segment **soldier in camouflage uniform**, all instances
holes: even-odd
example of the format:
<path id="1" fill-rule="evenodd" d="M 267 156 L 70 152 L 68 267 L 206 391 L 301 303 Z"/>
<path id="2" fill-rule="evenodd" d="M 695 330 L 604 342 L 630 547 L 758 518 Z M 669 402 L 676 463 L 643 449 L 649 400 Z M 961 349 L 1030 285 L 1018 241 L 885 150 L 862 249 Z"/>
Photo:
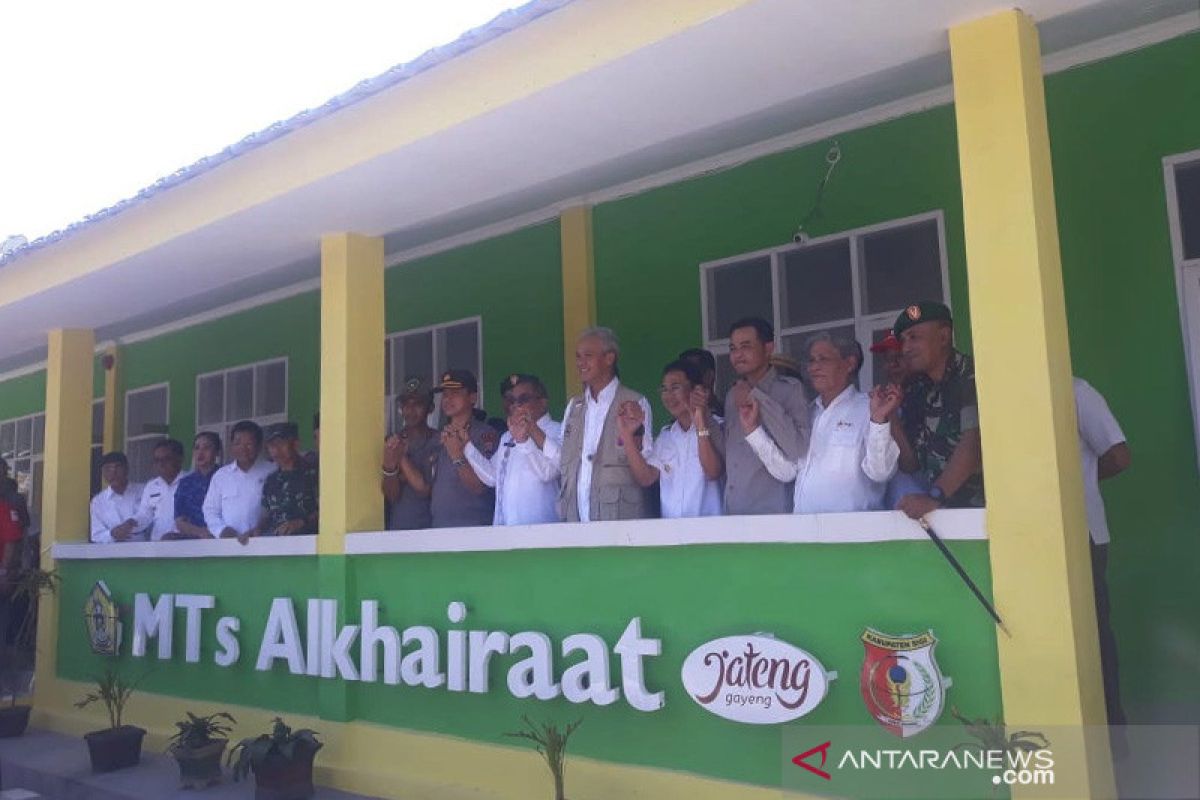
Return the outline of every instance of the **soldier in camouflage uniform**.
<path id="1" fill-rule="evenodd" d="M 900 468 L 926 481 L 930 488 L 926 494 L 907 494 L 899 500 L 898 508 L 916 520 L 938 507 L 983 507 L 984 497 L 978 411 L 972 359 L 953 348 L 953 331 L 950 310 L 937 301 L 912 304 L 899 315 L 892 332 L 902 343 L 904 358 L 914 377 L 906 387 L 901 424 L 894 425 L 893 432 L 901 449 Z"/>
<path id="2" fill-rule="evenodd" d="M 267 477 L 263 487 L 262 502 L 263 513 L 259 526 L 248 535 L 280 536 L 285 535 L 312 535 L 317 533 L 318 515 L 318 491 L 316 471 L 301 456 L 298 446 L 298 427 L 293 423 L 279 423 L 266 428 L 265 443 L 271 459 L 278 465 L 278 470 Z"/>

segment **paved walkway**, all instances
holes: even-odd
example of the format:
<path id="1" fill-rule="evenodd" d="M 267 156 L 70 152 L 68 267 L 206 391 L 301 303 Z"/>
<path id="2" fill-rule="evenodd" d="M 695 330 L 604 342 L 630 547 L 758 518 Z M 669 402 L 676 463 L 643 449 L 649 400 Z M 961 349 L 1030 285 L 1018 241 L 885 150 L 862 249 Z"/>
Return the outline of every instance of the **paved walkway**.
<path id="1" fill-rule="evenodd" d="M 234 784 L 227 769 L 225 782 L 201 791 L 179 789 L 178 767 L 170 756 L 144 749 L 139 766 L 101 775 L 92 775 L 86 743 L 81 739 L 55 733 L 30 729 L 21 737 L 0 740 L 0 800 L 159 800 L 223 800 L 228 797 L 243 800 L 253 797 L 253 779 Z M 318 787 L 314 800 L 379 800 L 326 788 Z"/>

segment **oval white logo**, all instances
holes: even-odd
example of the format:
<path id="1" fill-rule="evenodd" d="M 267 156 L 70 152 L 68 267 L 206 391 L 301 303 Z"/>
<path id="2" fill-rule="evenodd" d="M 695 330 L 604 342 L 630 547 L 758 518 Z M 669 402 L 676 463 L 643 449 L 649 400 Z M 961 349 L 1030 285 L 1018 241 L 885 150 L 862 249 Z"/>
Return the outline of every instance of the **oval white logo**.
<path id="1" fill-rule="evenodd" d="M 776 724 L 796 719 L 809 713 L 825 698 L 829 682 L 837 675 L 828 673 L 815 657 L 794 645 L 763 635 L 727 636 L 710 641 L 693 650 L 683 662 L 681 673 L 682 682 L 690 697 L 708 711 L 732 721 L 754 724 Z"/>

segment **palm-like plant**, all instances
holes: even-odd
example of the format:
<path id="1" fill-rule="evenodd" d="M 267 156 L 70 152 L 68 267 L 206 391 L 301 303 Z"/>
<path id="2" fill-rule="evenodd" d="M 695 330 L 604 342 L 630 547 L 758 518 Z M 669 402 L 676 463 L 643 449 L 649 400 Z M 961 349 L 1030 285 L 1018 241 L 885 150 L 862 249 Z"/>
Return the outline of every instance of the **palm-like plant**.
<path id="1" fill-rule="evenodd" d="M 564 792 L 566 752 L 569 738 L 582 723 L 582 718 L 569 724 L 562 731 L 555 724 L 549 723 L 536 724 L 527 716 L 521 716 L 525 727 L 521 730 L 504 734 L 511 737 L 526 739 L 533 742 L 538 753 L 543 756 L 552 775 L 554 784 L 555 800 L 566 800 Z"/>
<path id="2" fill-rule="evenodd" d="M 49 571 L 33 568 L 20 571 L 10 585 L 12 591 L 9 601 L 9 609 L 21 609 L 19 619 L 9 621 L 17 625 L 9 642 L 3 645 L 0 659 L 4 682 L 10 691 L 10 705 L 15 707 L 18 694 L 19 673 L 31 662 L 33 650 L 39 598 L 43 595 L 57 593 L 60 577 L 54 569 Z"/>
<path id="3" fill-rule="evenodd" d="M 95 679 L 96 688 L 74 703 L 75 707 L 81 709 L 93 703 L 100 702 L 105 706 L 112 730 L 122 727 L 122 716 L 126 704 L 136 688 L 137 681 L 128 681 L 116 670 L 108 668 L 103 675 Z"/>

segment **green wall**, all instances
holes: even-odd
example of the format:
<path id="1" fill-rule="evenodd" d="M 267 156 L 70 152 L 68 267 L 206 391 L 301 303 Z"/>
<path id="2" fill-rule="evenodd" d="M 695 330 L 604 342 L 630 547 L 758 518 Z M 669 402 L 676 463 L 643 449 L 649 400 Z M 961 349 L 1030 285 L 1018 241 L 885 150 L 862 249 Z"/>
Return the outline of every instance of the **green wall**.
<path id="1" fill-rule="evenodd" d="M 1062 257 L 1074 370 L 1104 394 L 1127 436 L 1134 458 L 1129 472 L 1104 484 L 1111 538 L 1109 573 L 1115 623 L 1122 662 L 1122 686 L 1132 719 L 1200 722 L 1200 693 L 1195 682 L 1195 665 L 1200 659 L 1200 590 L 1195 577 L 1200 558 L 1200 487 L 1168 225 L 1162 158 L 1200 147 L 1200 35 L 1192 35 L 1144 50 L 1050 76 L 1046 84 Z"/>
<path id="2" fill-rule="evenodd" d="M 921 736 L 904 743 L 875 726 L 861 697 L 858 676 L 865 655 L 860 636 L 867 625 L 892 634 L 935 631 L 940 670 L 954 681 L 946 700 L 971 716 L 997 717 L 1001 711 L 994 625 L 930 542 L 919 541 L 872 544 L 727 545 L 326 557 L 62 561 L 63 582 L 58 650 L 60 677 L 85 681 L 102 669 L 107 659 L 90 653 L 81 612 L 94 581 L 104 580 L 123 609 L 126 641 L 120 663 L 129 675 L 146 675 L 141 687 L 148 691 L 185 698 L 311 713 L 456 736 L 491 744 L 512 744 L 502 734 L 519 728 L 521 715 L 564 723 L 581 717 L 586 721 L 571 745 L 571 752 L 613 762 L 641 764 L 766 785 L 779 785 L 782 776 L 781 739 L 785 728 L 805 734 L 829 726 L 855 726 L 852 736 L 868 747 L 922 747 Z M 565 665 L 560 642 L 571 633 L 596 633 L 612 648 L 632 617 L 641 617 L 643 636 L 662 639 L 662 655 L 647 661 L 646 684 L 650 691 L 666 691 L 666 708 L 651 713 L 635 711 L 622 699 L 609 706 L 513 698 L 504 686 L 507 669 L 527 652 L 492 657 L 490 692 L 482 694 L 294 676 L 279 661 L 269 673 L 253 669 L 273 597 L 292 597 L 303 638 L 307 597 L 349 599 L 342 623 L 357 624 L 361 599 L 380 600 L 380 621 L 401 630 L 408 625 L 429 625 L 439 632 L 445 669 L 446 630 L 541 631 L 552 638 L 556 681 Z M 837 674 L 824 701 L 810 714 L 785 726 L 736 724 L 707 712 L 689 698 L 679 677 L 686 654 L 716 637 L 765 631 L 806 650 Z M 200 664 L 182 663 L 184 613 L 177 609 L 173 661 L 158 661 L 156 640 L 143 660 L 128 656 L 135 593 L 213 593 L 218 608 L 206 613 Z M 241 617 L 241 660 L 229 669 L 213 665 L 215 619 L 226 614 Z M 987 592 L 990 586 L 986 542 L 955 542 L 950 546 Z M 457 599 L 469 607 L 465 623 L 447 623 L 446 606 Z M 961 741 L 966 738 L 947 710 L 939 722 Z M 620 685 L 620 658 L 612 658 L 613 685 Z M 838 746 L 849 745 L 843 728 Z M 350 654 L 360 664 L 357 645 Z"/>
<path id="3" fill-rule="evenodd" d="M 547 386 L 555 416 L 565 407 L 559 224 L 556 220 L 398 266 L 386 272 L 386 325 L 389 333 L 478 315 L 482 317 L 483 364 L 483 387 L 488 410 L 498 414 L 501 408 L 497 388 L 501 377 L 518 372 L 538 374 Z"/>
<path id="4" fill-rule="evenodd" d="M 318 409 L 320 293 L 313 291 L 271 304 L 251 309 L 126 346 L 123 352 L 122 392 L 169 381 L 170 434 L 184 442 L 189 449 L 196 429 L 196 376 L 203 373 L 283 356 L 288 356 L 288 416 L 298 424 L 306 446 L 311 444 L 311 417 Z"/>
<path id="5" fill-rule="evenodd" d="M 0 384 L 0 421 L 40 412 L 45 409 L 46 374 L 45 370 L 41 370 L 11 379 Z"/>

